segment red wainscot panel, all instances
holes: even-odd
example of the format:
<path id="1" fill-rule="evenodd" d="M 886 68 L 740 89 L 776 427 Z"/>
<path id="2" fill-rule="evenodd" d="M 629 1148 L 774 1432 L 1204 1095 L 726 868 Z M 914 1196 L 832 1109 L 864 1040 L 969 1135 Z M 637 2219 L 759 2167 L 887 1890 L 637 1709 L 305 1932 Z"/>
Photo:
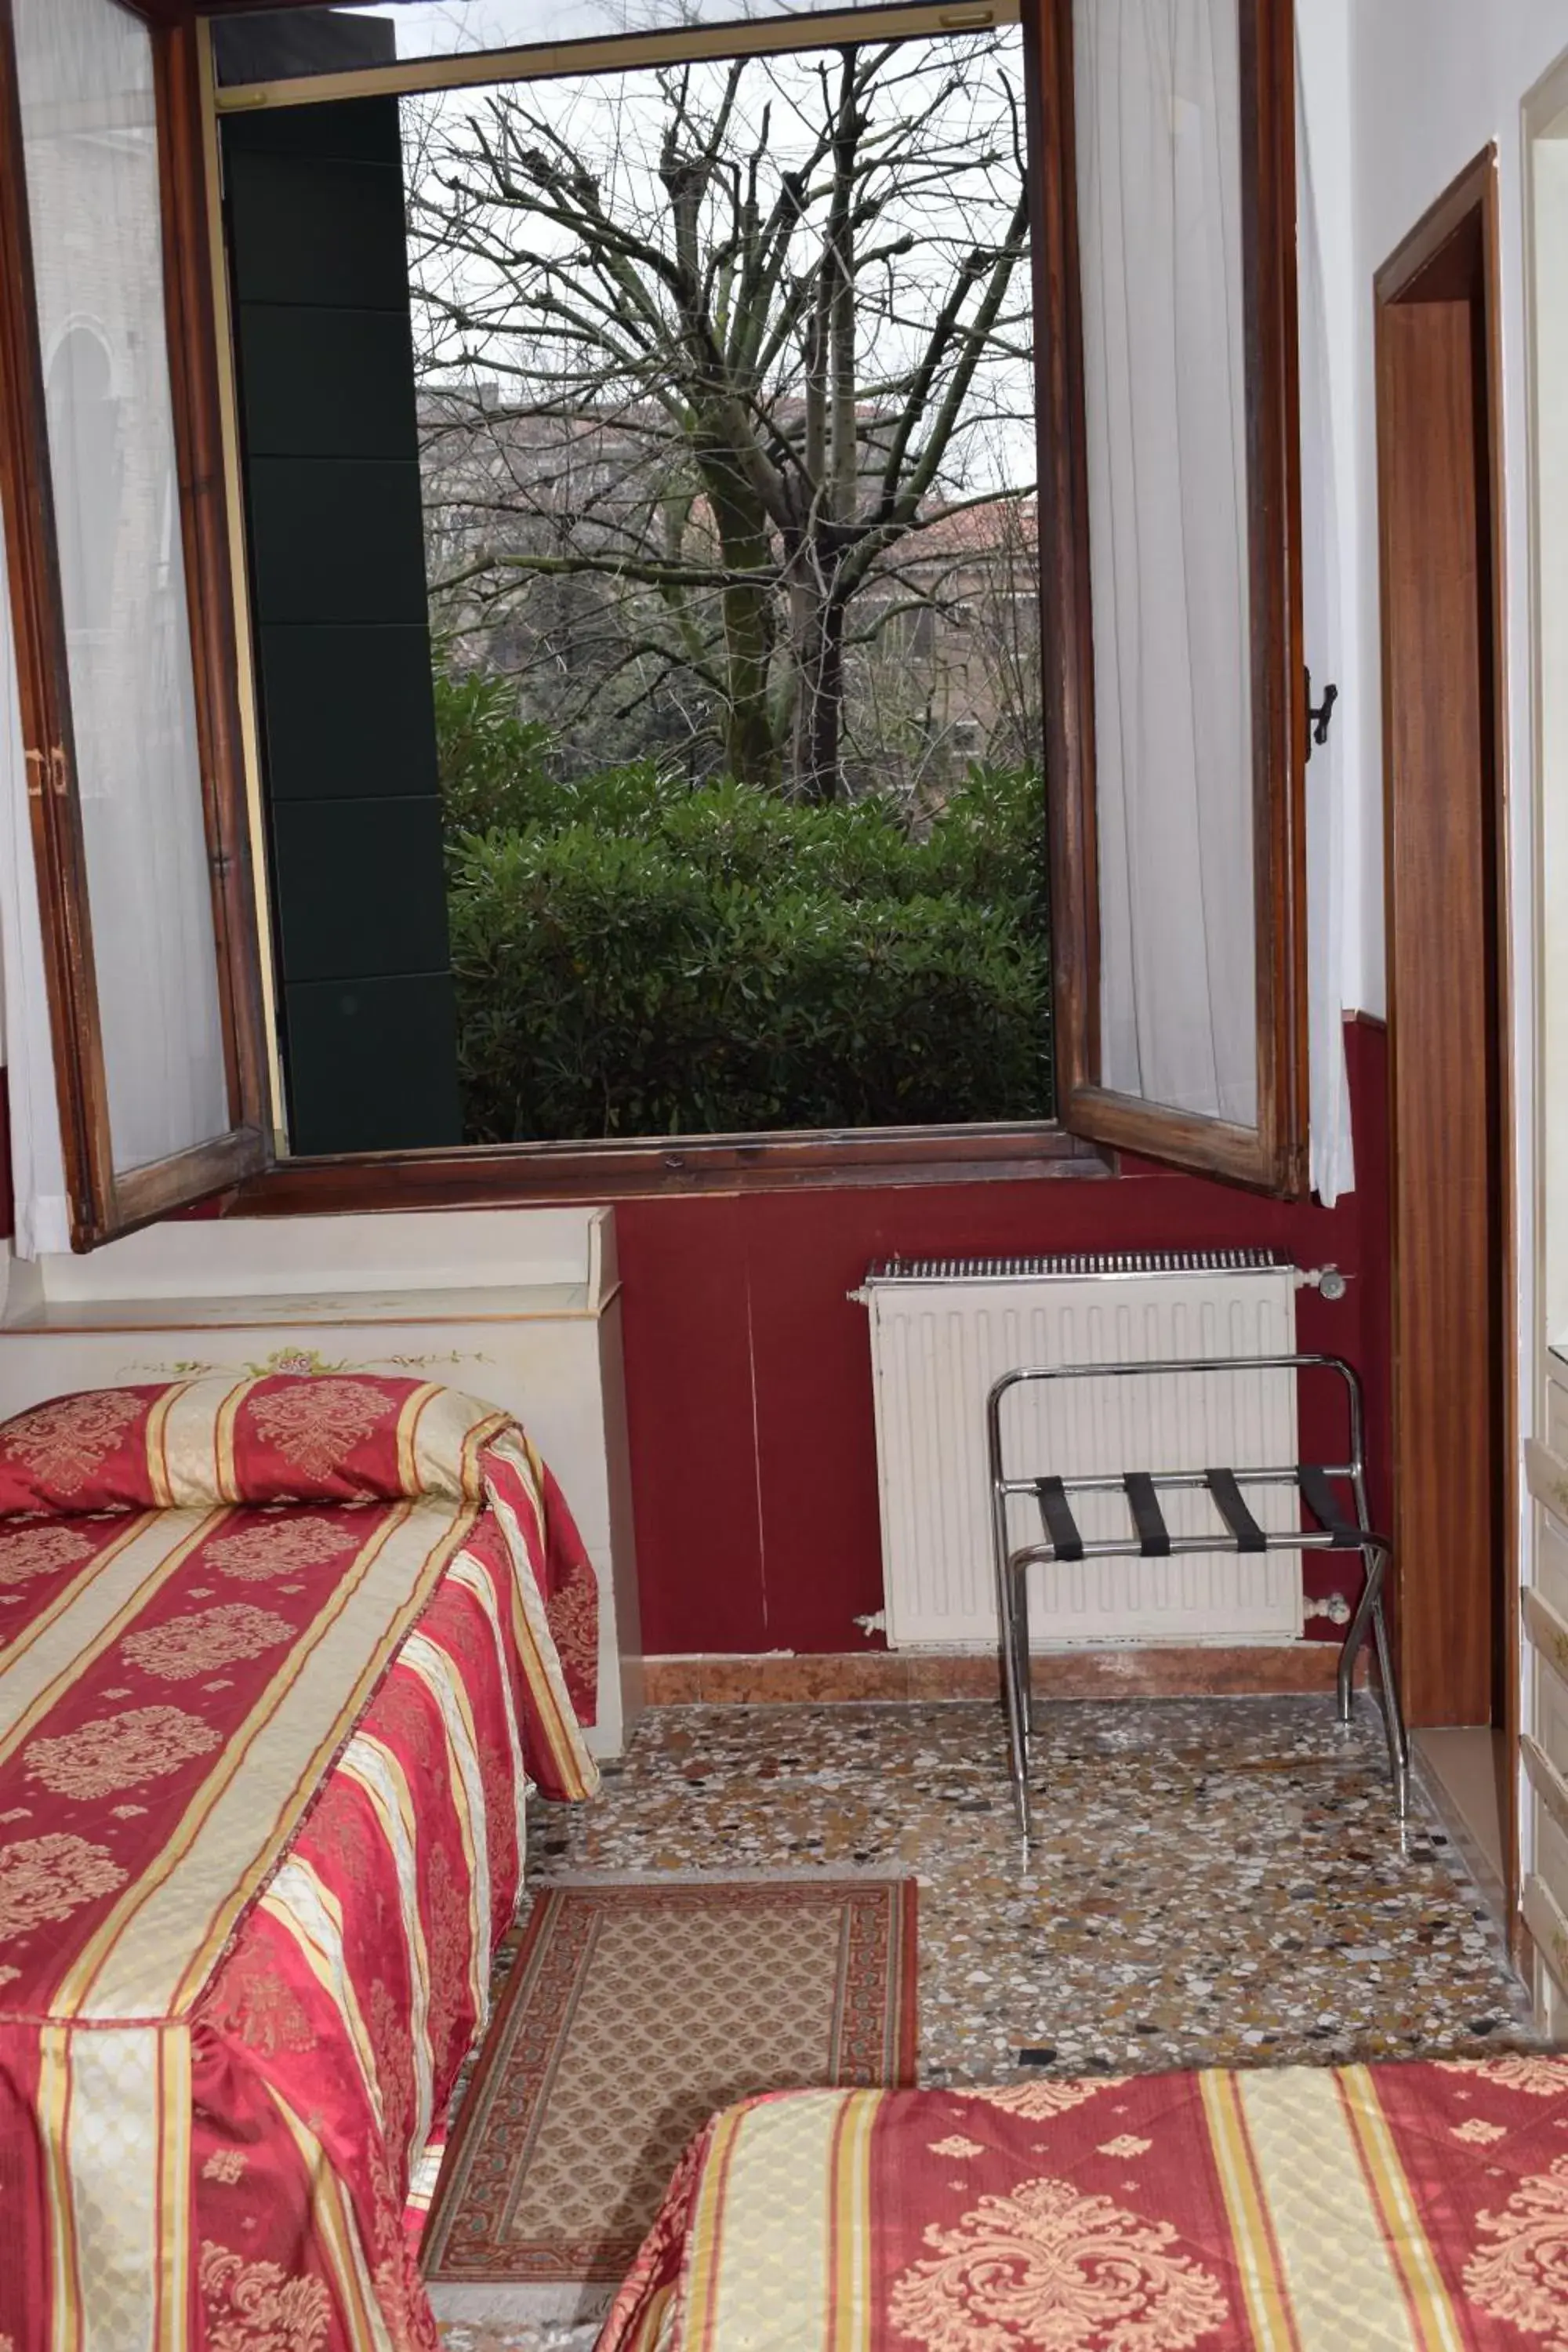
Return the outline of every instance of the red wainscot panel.
<path id="1" fill-rule="evenodd" d="M 689 1621 L 704 1627 L 701 1647 L 751 1654 L 769 1647 L 763 1578 L 743 1197 L 708 1195 L 616 1205 L 617 1248 L 623 1278 L 623 1328 L 643 1642 L 650 1654 L 685 1646 L 679 1628 Z"/>
<path id="2" fill-rule="evenodd" d="M 1126 1159 L 1117 1181 L 1063 1179 L 931 1187 L 848 1188 L 619 1203 L 616 1214 L 625 1293 L 625 1341 L 643 1629 L 647 1654 L 859 1651 L 868 1644 L 854 1620 L 882 1605 L 876 1467 L 866 1311 L 847 1298 L 874 1260 L 895 1255 L 963 1256 L 1101 1249 L 1277 1246 L 1307 1268 L 1334 1262 L 1351 1279 L 1348 1297 L 1333 1306 L 1303 1290 L 1297 1318 L 1300 1345 L 1345 1354 L 1367 1379 L 1374 1460 L 1386 1458 L 1386 1248 L 1363 1249 L 1363 1215 L 1384 1172 L 1379 1034 L 1353 1027 L 1349 1037 L 1362 1188 L 1333 1209 L 1279 1202 Z M 1341 1450 L 1343 1432 L 1308 1404 L 1303 1448 L 1320 1459 Z M 1308 1560 L 1309 1591 L 1344 1583 L 1344 1564 Z"/>

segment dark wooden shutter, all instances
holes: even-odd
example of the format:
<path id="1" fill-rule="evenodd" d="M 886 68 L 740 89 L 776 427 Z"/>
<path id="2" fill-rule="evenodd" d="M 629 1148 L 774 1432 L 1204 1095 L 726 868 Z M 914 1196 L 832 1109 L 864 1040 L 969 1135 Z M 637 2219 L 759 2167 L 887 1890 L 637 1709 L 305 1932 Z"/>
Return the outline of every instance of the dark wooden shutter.
<path id="1" fill-rule="evenodd" d="M 290 1150 L 302 1154 L 455 1144 L 462 1139 L 441 837 L 397 100 L 377 98 L 229 118 L 222 131 L 247 495 L 250 572 Z"/>

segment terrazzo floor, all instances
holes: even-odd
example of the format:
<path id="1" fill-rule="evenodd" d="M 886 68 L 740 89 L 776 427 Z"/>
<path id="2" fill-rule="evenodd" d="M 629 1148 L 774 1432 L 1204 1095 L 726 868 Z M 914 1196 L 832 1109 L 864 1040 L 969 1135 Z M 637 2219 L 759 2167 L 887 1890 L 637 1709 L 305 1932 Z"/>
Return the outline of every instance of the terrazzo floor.
<path id="1" fill-rule="evenodd" d="M 530 1884 L 588 1871 L 767 1871 L 847 1864 L 917 1874 L 920 1883 L 921 2082 L 1000 2082 L 1018 2075 L 1385 2058 L 1532 2043 L 1528 2000 L 1463 1864 L 1418 1792 L 1403 1830 L 1394 1815 L 1380 1717 L 1366 1697 L 1343 1728 L 1323 1697 L 1042 1704 L 1037 1709 L 1035 1845 L 1026 1859 L 1014 1827 L 996 1707 L 971 1704 L 668 1708 L 649 1712 L 591 1806 L 534 1806 L 530 1838 Z M 592 2343 L 594 2331 L 451 2326 L 442 2331 L 449 2352 L 518 2352 Z"/>

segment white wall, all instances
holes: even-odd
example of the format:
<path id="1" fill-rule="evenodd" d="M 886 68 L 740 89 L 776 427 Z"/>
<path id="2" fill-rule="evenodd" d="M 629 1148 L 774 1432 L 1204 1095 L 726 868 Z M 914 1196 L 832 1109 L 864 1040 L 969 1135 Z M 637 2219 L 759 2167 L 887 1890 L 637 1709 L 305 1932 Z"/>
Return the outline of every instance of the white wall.
<path id="1" fill-rule="evenodd" d="M 1336 658 L 1345 768 L 1347 840 L 1342 864 L 1344 926 L 1342 981 L 1345 1008 L 1384 1013 L 1381 702 L 1372 285 L 1374 272 L 1447 185 L 1490 142 L 1498 147 L 1500 197 L 1510 762 L 1514 813 L 1515 962 L 1521 979 L 1531 970 L 1530 740 L 1521 100 L 1568 43 L 1568 0 L 1297 0 L 1299 44 L 1328 303 L 1328 356 L 1341 509 L 1337 527 L 1344 635 Z M 1528 1030 L 1521 1030 L 1521 1071 L 1529 1069 Z"/>
<path id="2" fill-rule="evenodd" d="M 1359 600 L 1358 695 L 1350 715 L 1357 735 L 1359 952 L 1352 976 L 1363 1009 L 1384 1010 L 1380 696 L 1372 290 L 1373 274 L 1450 182 L 1489 142 L 1496 142 L 1500 175 L 1509 665 L 1507 687 L 1514 834 L 1514 958 L 1521 981 L 1531 970 L 1529 817 L 1531 796 L 1529 625 L 1521 107 L 1524 95 L 1568 43 L 1568 0 L 1350 0 L 1353 243 L 1356 307 L 1353 402 L 1356 460 L 1353 533 Z M 1338 12 L 1342 0 L 1299 0 L 1303 18 Z"/>
<path id="3" fill-rule="evenodd" d="M 1568 1200 L 1568 70 L 1554 73 L 1535 114 L 1535 144 L 1524 165 L 1534 173 L 1533 264 L 1535 353 L 1532 361 L 1537 509 L 1534 587 L 1537 599 L 1538 692 L 1534 743 L 1539 813 L 1535 846 L 1541 868 L 1536 919 L 1541 932 L 1538 1080 L 1542 1156 L 1538 1198 L 1542 1225 L 1542 1337 L 1562 1348 L 1568 1339 L 1568 1226 L 1561 1204 Z"/>
<path id="4" fill-rule="evenodd" d="M 1372 282 L 1374 272 L 1449 184 L 1489 143 L 1496 143 L 1499 177 L 1504 504 L 1510 941 L 1513 977 L 1521 1412 L 1525 1433 L 1534 1427 L 1533 1332 L 1535 1318 L 1534 774 L 1532 748 L 1523 164 L 1521 107 L 1527 93 L 1568 46 L 1568 0 L 1349 0 L 1354 307 L 1352 400 L 1355 432 L 1354 547 L 1359 694 L 1350 716 L 1356 733 L 1358 784 L 1353 815 L 1360 930 L 1352 1001 L 1373 1011 L 1384 1008 L 1379 621 Z M 1335 15 L 1342 0 L 1298 0 L 1303 17 Z"/>

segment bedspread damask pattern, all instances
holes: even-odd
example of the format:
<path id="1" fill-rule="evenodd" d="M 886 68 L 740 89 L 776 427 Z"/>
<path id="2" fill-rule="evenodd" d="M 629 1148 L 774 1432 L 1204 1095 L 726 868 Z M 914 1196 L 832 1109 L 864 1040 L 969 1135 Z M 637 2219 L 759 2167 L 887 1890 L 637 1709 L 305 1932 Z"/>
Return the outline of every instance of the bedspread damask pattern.
<path id="1" fill-rule="evenodd" d="M 16 2261 L 0 2263 L 0 2337 L 19 2352 L 113 2352 L 132 2341 L 158 2352 L 430 2352 L 436 2338 L 401 2221 L 408 2173 L 484 2018 L 490 1952 L 520 1891 L 523 1795 L 530 1778 L 561 1797 L 590 1793 L 595 1775 L 582 1742 L 595 1663 L 580 1638 L 592 1570 L 549 1474 L 508 1417 L 426 1383 L 271 1376 L 57 1399 L 0 1429 L 0 2137 L 16 2155 Z"/>
<path id="2" fill-rule="evenodd" d="M 1302 2352 L 1354 2346 L 1404 2352 L 1568 2351 L 1568 2058 L 1521 2052 L 1489 2060 L 1177 2074 L 1022 2085 L 1004 2091 L 812 2092 L 755 2099 L 716 2117 L 682 2161 L 656 2225 L 606 2326 L 598 2352 L 742 2352 L 765 2339 L 771 2352 Z"/>

